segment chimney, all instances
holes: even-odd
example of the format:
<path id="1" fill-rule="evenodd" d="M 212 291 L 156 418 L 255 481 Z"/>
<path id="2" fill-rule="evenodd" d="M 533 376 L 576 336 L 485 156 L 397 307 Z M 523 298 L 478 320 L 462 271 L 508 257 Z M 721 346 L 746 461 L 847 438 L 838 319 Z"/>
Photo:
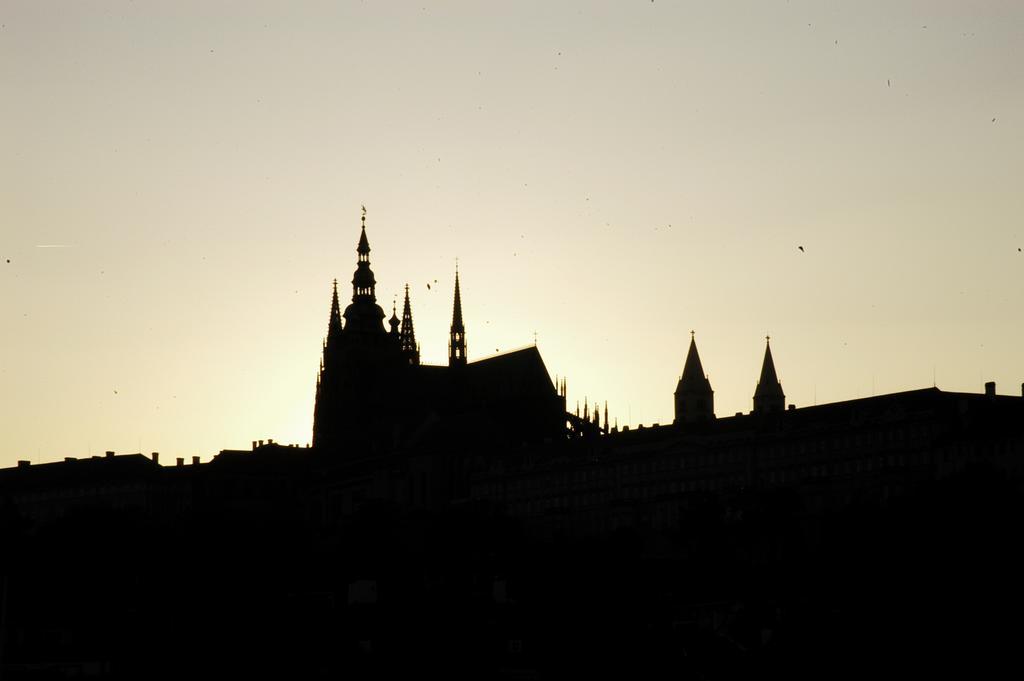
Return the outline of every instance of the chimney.
<path id="1" fill-rule="evenodd" d="M 788 410 L 795 410 L 796 408 L 795 404 L 789 404 L 788 406 Z"/>
<path id="2" fill-rule="evenodd" d="M 19 460 L 16 465 L 20 468 L 25 468 L 30 466 L 31 462 L 27 460 Z"/>
<path id="3" fill-rule="evenodd" d="M 159 464 L 159 453 L 157 452 L 153 452 L 152 451 L 151 456 L 153 462 Z"/>
<path id="4" fill-rule="evenodd" d="M 192 465 L 199 465 L 200 461 L 200 457 L 198 456 L 193 456 L 192 459 Z"/>
<path id="5" fill-rule="evenodd" d="M 993 380 L 985 383 L 985 395 L 993 398 L 996 394 L 996 384 Z"/>
<path id="6" fill-rule="evenodd" d="M 268 445 L 273 445 L 274 443 L 273 439 L 268 439 L 267 441 Z"/>
<path id="7" fill-rule="evenodd" d="M 258 443 L 259 447 L 262 447 L 264 445 L 264 441 L 263 440 L 259 440 Z"/>
<path id="8" fill-rule="evenodd" d="M 176 466 L 180 467 L 184 465 L 184 458 L 182 457 L 177 457 L 176 460 Z"/>
<path id="9" fill-rule="evenodd" d="M 105 452 L 105 457 L 108 458 L 112 458 L 116 455 L 114 451 L 109 451 L 109 450 Z"/>
<path id="10" fill-rule="evenodd" d="M 257 447 L 257 441 L 255 440 L 253 441 L 252 442 L 252 448 L 254 451 Z"/>

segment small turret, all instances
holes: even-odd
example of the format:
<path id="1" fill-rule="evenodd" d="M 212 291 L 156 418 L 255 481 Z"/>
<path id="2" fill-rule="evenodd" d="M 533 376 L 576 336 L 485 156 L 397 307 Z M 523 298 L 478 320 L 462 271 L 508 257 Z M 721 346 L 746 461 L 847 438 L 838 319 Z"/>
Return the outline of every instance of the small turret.
<path id="1" fill-rule="evenodd" d="M 393 300 L 393 313 L 389 321 L 390 331 L 390 335 L 393 337 L 398 338 L 400 334 L 399 330 L 400 322 L 397 316 L 396 308 L 396 304 Z"/>

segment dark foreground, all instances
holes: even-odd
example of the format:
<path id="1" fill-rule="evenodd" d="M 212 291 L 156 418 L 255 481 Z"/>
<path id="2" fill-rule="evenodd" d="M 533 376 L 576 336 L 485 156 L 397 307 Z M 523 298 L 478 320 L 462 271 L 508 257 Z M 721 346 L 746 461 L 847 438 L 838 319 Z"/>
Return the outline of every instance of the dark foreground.
<path id="1" fill-rule="evenodd" d="M 677 526 L 665 533 L 633 526 L 592 538 L 544 537 L 488 505 L 462 504 L 440 512 L 414 512 L 372 503 L 331 533 L 303 531 L 304 523 L 274 511 L 208 514 L 168 527 L 137 513 L 95 510 L 37 529 L 6 512 L 2 518 L 2 679 L 251 677 L 340 678 L 571 678 L 613 674 L 638 678 L 866 678 L 961 673 L 975 677 L 1019 670 L 1024 569 L 1020 548 L 1024 507 L 1020 488 L 992 469 L 976 467 L 883 504 L 855 505 L 814 517 L 786 490 L 690 498 Z"/>

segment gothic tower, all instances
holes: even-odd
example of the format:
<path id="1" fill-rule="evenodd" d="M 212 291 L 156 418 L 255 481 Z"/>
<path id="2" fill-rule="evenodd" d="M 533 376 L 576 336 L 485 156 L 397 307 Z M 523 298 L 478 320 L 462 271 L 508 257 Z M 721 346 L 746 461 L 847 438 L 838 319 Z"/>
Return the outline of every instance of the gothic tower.
<path id="1" fill-rule="evenodd" d="M 694 334 L 691 330 L 691 341 L 681 377 L 678 382 L 675 394 L 675 424 L 709 421 L 715 418 L 714 413 L 713 392 L 710 383 L 703 370 L 695 342 Z"/>
<path id="2" fill-rule="evenodd" d="M 770 413 L 783 411 L 785 407 L 785 397 L 781 384 L 778 379 L 770 348 L 770 337 L 766 337 L 766 348 L 759 380 L 753 397 L 754 413 Z"/>
<path id="3" fill-rule="evenodd" d="M 353 292 L 350 303 L 341 314 L 336 279 L 333 285 L 330 318 L 317 380 L 316 400 L 314 409 L 313 446 L 335 450 L 365 451 L 386 427 L 386 421 L 394 411 L 394 399 L 397 371 L 402 365 L 398 316 L 393 314 L 390 334 L 384 328 L 384 312 L 376 302 L 375 279 L 369 260 L 370 248 L 366 232 L 364 208 L 357 250 L 357 264 L 352 281 Z"/>
<path id="4" fill-rule="evenodd" d="M 417 365 L 420 363 L 419 348 L 416 342 L 413 324 L 410 301 L 408 283 L 405 286 L 405 295 L 403 312 L 401 324 L 400 341 L 402 353 L 410 365 Z"/>
<path id="5" fill-rule="evenodd" d="M 458 268 L 456 268 L 453 315 L 450 332 L 449 355 L 449 366 L 464 366 L 467 362 L 465 332 L 462 315 L 460 290 Z"/>

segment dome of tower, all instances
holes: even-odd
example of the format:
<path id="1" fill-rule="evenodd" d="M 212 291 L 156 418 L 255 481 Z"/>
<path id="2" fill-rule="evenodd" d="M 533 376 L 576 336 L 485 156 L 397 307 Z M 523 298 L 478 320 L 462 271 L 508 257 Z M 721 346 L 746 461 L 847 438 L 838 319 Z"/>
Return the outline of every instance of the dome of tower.
<path id="1" fill-rule="evenodd" d="M 375 286 L 375 278 L 371 269 L 367 266 L 365 267 L 361 266 L 355 271 L 352 283 L 356 289 L 367 289 Z"/>

